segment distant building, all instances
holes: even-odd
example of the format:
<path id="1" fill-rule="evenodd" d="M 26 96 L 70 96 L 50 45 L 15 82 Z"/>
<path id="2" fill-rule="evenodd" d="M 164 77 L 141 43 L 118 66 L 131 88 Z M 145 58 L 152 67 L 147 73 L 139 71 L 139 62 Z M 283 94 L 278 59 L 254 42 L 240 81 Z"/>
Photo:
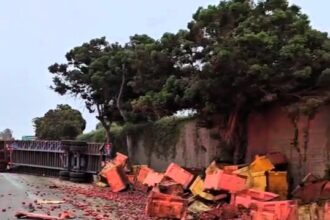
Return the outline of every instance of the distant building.
<path id="1" fill-rule="evenodd" d="M 27 141 L 31 141 L 36 140 L 36 137 L 34 136 L 22 136 L 22 140 Z"/>

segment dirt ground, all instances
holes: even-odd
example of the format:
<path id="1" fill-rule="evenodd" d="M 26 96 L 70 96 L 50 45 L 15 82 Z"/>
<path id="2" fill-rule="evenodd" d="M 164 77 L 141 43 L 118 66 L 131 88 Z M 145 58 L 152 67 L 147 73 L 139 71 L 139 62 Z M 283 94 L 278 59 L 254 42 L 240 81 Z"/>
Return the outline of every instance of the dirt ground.
<path id="1" fill-rule="evenodd" d="M 77 184 L 65 181 L 61 181 L 55 178 L 51 178 L 28 175 L 7 173 L 0 173 L 0 220 L 14 220 L 16 211 L 32 211 L 35 213 L 49 214 L 56 217 L 60 213 L 69 210 L 75 214 L 77 219 L 82 220 L 93 219 L 102 220 L 100 219 L 138 220 L 149 219 L 144 215 L 144 210 L 146 202 L 146 194 L 138 192 L 130 192 L 112 193 L 109 188 L 99 188 L 89 184 Z M 50 200 L 65 201 L 61 204 L 46 204 L 38 205 L 38 201 L 43 201 Z"/>

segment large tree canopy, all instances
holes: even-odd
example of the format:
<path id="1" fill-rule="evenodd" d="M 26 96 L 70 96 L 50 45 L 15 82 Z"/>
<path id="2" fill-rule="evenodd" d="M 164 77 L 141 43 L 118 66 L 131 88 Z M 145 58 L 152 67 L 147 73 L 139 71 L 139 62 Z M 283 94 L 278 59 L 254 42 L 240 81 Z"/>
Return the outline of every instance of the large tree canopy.
<path id="1" fill-rule="evenodd" d="M 330 41 L 327 34 L 316 30 L 311 27 L 307 16 L 301 12 L 299 7 L 294 5 L 289 6 L 287 0 L 269 0 L 261 1 L 256 4 L 247 0 L 231 0 L 229 1 L 221 1 L 218 5 L 205 8 L 199 8 L 188 25 L 188 32 L 179 32 L 181 44 L 177 49 L 176 67 L 182 71 L 190 73 L 188 77 L 175 75 L 170 77 L 160 92 L 148 94 L 139 98 L 137 107 L 148 106 L 152 108 L 168 109 L 169 103 L 178 107 L 195 109 L 203 117 L 216 113 L 224 115 L 224 121 L 227 125 L 221 137 L 225 144 L 233 146 L 236 152 L 245 152 L 242 148 L 246 145 L 244 137 L 246 133 L 244 126 L 249 112 L 267 104 L 278 102 L 291 107 L 290 109 L 296 112 L 302 110 L 303 113 L 312 114 L 316 108 L 329 100 L 330 52 Z M 236 155 L 235 161 L 242 160 L 240 156 Z"/>
<path id="2" fill-rule="evenodd" d="M 301 12 L 299 7 L 294 5 L 289 6 L 286 0 L 271 0 L 261 1 L 257 4 L 244 0 L 233 0 L 229 1 L 222 1 L 219 5 L 206 8 L 200 8 L 193 16 L 193 20 L 188 25 L 189 31 L 182 35 L 181 44 L 179 49 L 181 53 L 176 61 L 181 70 L 190 72 L 189 80 L 185 77 L 174 76 L 169 78 L 162 91 L 152 96 L 153 100 L 147 100 L 151 97 L 141 97 L 142 104 L 154 104 L 167 92 L 171 94 L 176 93 L 172 101 L 187 107 L 196 109 L 201 113 L 228 113 L 237 108 L 251 109 L 267 103 L 278 101 L 290 103 L 304 101 L 310 98 L 315 99 L 317 95 L 320 100 L 327 96 L 326 91 L 329 87 L 330 65 L 330 41 L 326 33 L 315 30 L 311 27 L 307 16 Z"/>
<path id="3" fill-rule="evenodd" d="M 35 129 L 36 136 L 38 139 L 51 140 L 75 139 L 78 135 L 82 133 L 86 126 L 86 122 L 79 111 L 71 108 L 69 105 L 58 105 L 56 109 L 49 110 L 43 117 L 38 117 L 33 120 Z"/>
<path id="4" fill-rule="evenodd" d="M 98 118 L 109 135 L 112 122 L 127 122 L 139 119 L 150 120 L 173 114 L 179 110 L 194 109 L 202 119 L 214 114 L 223 115 L 221 122 L 225 125 L 220 131 L 221 141 L 233 151 L 233 160 L 238 163 L 242 157 L 246 143 L 246 133 L 245 126 L 250 112 L 270 104 L 277 103 L 290 107 L 290 111 L 296 114 L 302 112 L 311 116 L 320 105 L 328 102 L 330 83 L 330 42 L 328 35 L 312 28 L 307 16 L 303 14 L 298 6 L 288 4 L 287 0 L 265 0 L 257 2 L 250 0 L 228 0 L 206 8 L 199 8 L 189 23 L 187 30 L 180 30 L 177 34 L 166 33 L 157 41 L 145 35 L 136 35 L 131 37 L 129 42 L 123 45 L 108 43 L 105 38 L 95 39 L 71 50 L 66 56 L 67 64 L 55 64 L 49 67 L 50 72 L 54 74 L 52 89 L 61 94 L 71 94 L 82 98 L 90 112 L 97 111 Z"/>
<path id="5" fill-rule="evenodd" d="M 153 114 L 146 114 L 146 112 L 133 111 L 131 103 L 142 94 L 150 90 L 160 91 L 159 90 L 167 79 L 167 75 L 173 71 L 173 63 L 171 63 L 171 58 L 161 41 L 156 41 L 146 35 L 134 35 L 127 44 L 123 45 L 116 43 L 110 44 L 105 38 L 95 39 L 91 41 L 73 49 L 66 54 L 67 63 L 61 64 L 56 63 L 49 67 L 49 71 L 54 74 L 52 90 L 62 95 L 69 94 L 79 97 L 83 99 L 87 108 L 91 112 L 97 111 L 97 118 L 99 119 L 106 131 L 109 142 L 110 140 L 110 130 L 112 122 L 124 122 L 142 120 L 147 120 L 148 116 L 153 117 Z"/>
<path id="6" fill-rule="evenodd" d="M 67 63 L 63 64 L 58 64 L 56 63 L 49 67 L 49 71 L 54 74 L 53 82 L 54 84 L 51 88 L 56 92 L 62 95 L 69 94 L 79 97 L 85 102 L 86 107 L 91 113 L 97 111 L 99 119 L 107 131 L 108 129 L 109 131 L 111 122 L 117 115 L 117 111 L 113 111 L 118 93 L 121 82 L 121 76 L 117 73 L 122 71 L 121 67 L 109 70 L 108 66 L 109 54 L 115 54 L 122 51 L 122 47 L 118 44 L 114 44 L 110 45 L 103 37 L 99 39 L 95 39 L 71 50 L 66 55 Z"/>

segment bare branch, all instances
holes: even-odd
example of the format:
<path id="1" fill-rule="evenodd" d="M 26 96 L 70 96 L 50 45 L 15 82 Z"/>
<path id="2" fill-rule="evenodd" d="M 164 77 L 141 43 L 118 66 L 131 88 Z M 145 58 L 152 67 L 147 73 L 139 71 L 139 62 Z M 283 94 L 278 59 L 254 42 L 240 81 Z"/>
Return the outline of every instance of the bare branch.
<path id="1" fill-rule="evenodd" d="M 126 79 L 126 68 L 124 64 L 122 66 L 122 80 L 119 92 L 117 97 L 116 104 L 117 102 L 117 107 L 120 113 L 124 120 L 125 121 L 127 121 L 127 118 L 124 111 L 123 110 L 121 106 L 121 102 L 122 96 L 123 91 Z"/>

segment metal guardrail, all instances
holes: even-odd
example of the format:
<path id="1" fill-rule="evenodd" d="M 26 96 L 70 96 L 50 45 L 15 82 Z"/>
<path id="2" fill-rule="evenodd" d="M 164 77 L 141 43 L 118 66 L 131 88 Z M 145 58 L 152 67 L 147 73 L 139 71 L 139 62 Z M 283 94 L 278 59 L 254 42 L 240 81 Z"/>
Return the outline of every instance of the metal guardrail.
<path id="1" fill-rule="evenodd" d="M 65 161 L 64 159 L 66 155 L 64 147 L 61 141 L 14 141 L 9 143 L 10 155 L 10 165 L 13 167 L 18 167 L 22 170 L 34 172 L 43 171 L 50 171 L 47 173 L 54 173 L 57 169 L 57 171 L 65 169 Z M 85 172 L 88 173 L 96 173 L 100 170 L 101 166 L 101 157 L 99 149 L 102 144 L 98 143 L 87 143 L 87 151 L 80 153 L 87 158 L 87 164 Z"/>

